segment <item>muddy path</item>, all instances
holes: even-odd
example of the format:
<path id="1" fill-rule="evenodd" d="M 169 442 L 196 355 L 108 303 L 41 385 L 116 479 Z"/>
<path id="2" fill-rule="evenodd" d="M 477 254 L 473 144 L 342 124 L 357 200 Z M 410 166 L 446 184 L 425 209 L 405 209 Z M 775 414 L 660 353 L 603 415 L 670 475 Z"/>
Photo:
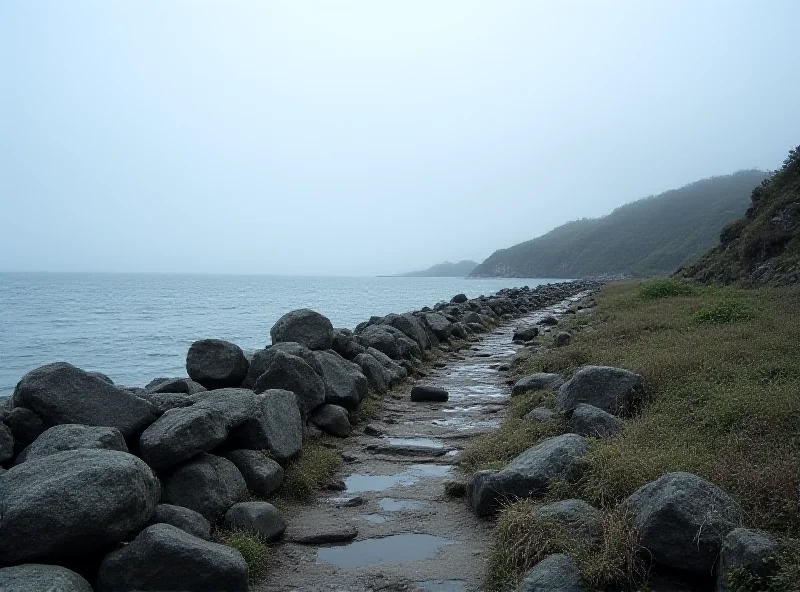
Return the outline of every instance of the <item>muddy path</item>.
<path id="1" fill-rule="evenodd" d="M 511 343 L 515 327 L 535 323 L 545 315 L 562 314 L 580 295 L 529 314 L 478 338 L 468 349 L 445 354 L 420 383 L 444 387 L 450 394 L 448 403 L 411 403 L 409 396 L 411 383 L 399 393 L 385 398 L 380 416 L 369 423 L 366 434 L 362 424 L 344 444 L 342 475 L 346 489 L 340 492 L 324 491 L 311 504 L 283 507 L 288 529 L 283 543 L 274 548 L 273 566 L 265 582 L 253 588 L 257 592 L 354 592 L 381 591 L 474 592 L 482 589 L 492 524 L 477 519 L 462 499 L 451 499 L 444 494 L 444 481 L 458 475 L 454 462 L 468 439 L 496 428 L 504 416 L 510 390 L 499 367 L 508 363 L 520 347 Z M 295 542 L 303 536 L 350 538 L 357 532 L 350 542 L 306 544 Z"/>

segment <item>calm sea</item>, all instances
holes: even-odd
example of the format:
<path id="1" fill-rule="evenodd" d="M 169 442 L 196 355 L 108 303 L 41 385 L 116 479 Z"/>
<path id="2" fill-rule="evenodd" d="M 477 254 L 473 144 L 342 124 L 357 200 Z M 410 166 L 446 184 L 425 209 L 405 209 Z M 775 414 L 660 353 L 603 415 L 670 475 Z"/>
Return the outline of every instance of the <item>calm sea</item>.
<path id="1" fill-rule="evenodd" d="M 157 376 L 185 376 L 185 356 L 191 342 L 203 338 L 219 338 L 231 341 L 246 349 L 259 349 L 270 343 L 269 329 L 280 316 L 295 308 L 312 308 L 329 317 L 335 326 L 350 328 L 374 315 L 404 312 L 447 299 L 462 291 L 470 297 L 493 293 L 504 287 L 541 284 L 560 280 L 429 278 L 228 276 L 200 275 L 55 274 L 9 274 L 0 274 L 0 394 L 7 395 L 26 372 L 48 362 L 66 361 L 87 370 L 102 371 L 120 385 L 141 386 Z"/>

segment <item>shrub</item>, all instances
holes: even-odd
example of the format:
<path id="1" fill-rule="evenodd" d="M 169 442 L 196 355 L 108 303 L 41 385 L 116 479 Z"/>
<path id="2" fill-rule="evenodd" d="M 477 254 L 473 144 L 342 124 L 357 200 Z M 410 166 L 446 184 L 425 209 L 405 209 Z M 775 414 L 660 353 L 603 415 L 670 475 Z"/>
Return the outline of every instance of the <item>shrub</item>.
<path id="1" fill-rule="evenodd" d="M 720 324 L 731 323 L 753 319 L 753 314 L 747 305 L 741 300 L 732 296 L 724 296 L 714 302 L 700 309 L 695 315 L 695 320 L 700 323 Z"/>
<path id="2" fill-rule="evenodd" d="M 241 530 L 218 530 L 215 535 L 216 540 L 221 544 L 231 547 L 239 551 L 242 555 L 246 562 L 248 567 L 249 579 L 251 584 L 259 582 L 265 575 L 269 565 L 269 548 L 265 541 L 257 534 Z"/>
<path id="3" fill-rule="evenodd" d="M 642 282 L 638 289 L 639 298 L 643 300 L 652 300 L 671 297 L 690 296 L 697 294 L 697 288 L 688 283 L 675 279 L 669 278 L 667 279 L 658 279 Z"/>

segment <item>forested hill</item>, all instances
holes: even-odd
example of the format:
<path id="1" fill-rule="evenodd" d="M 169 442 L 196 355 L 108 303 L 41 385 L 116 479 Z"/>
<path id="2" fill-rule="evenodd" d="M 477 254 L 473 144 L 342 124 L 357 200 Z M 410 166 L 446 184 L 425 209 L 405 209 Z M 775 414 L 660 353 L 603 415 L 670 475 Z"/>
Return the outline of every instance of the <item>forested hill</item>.
<path id="1" fill-rule="evenodd" d="M 577 220 L 560 226 L 540 237 L 497 251 L 472 271 L 472 277 L 547 277 L 572 278 L 610 274 L 648 275 L 672 273 L 678 268 L 697 259 L 717 243 L 720 228 L 742 216 L 747 208 L 750 194 L 767 176 L 764 171 L 749 170 L 702 180 L 683 187 L 627 204 L 600 218 Z"/>
<path id="2" fill-rule="evenodd" d="M 790 152 L 781 169 L 775 172 L 752 192 L 751 205 L 744 217 L 726 226 L 721 232 L 720 243 L 694 264 L 680 271 L 679 275 L 706 282 L 733 283 L 748 285 L 788 285 L 800 283 L 800 145 Z"/>
<path id="3" fill-rule="evenodd" d="M 424 270 L 398 274 L 398 277 L 465 277 L 469 275 L 478 264 L 474 261 L 470 260 L 463 260 L 457 263 L 445 262 L 441 263 Z"/>

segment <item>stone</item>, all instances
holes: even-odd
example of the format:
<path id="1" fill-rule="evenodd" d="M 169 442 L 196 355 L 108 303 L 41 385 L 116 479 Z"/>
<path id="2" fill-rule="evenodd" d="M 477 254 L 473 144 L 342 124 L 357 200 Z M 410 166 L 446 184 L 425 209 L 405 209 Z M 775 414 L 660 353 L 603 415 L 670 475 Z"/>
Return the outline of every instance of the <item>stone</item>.
<path id="1" fill-rule="evenodd" d="M 129 544 L 105 557 L 100 566 L 97 579 L 97 592 L 179 591 L 196 592 L 211 590 L 222 592 L 248 592 L 248 571 L 247 564 L 239 551 L 227 546 L 207 541 L 192 535 L 170 524 L 155 524 L 145 529 Z"/>
<path id="2" fill-rule="evenodd" d="M 235 465 L 227 459 L 208 454 L 202 454 L 177 467 L 174 471 L 162 478 L 163 491 L 161 502 L 186 507 L 196 511 L 212 522 L 220 518 L 230 507 L 244 498 L 247 493 L 246 483 Z"/>
<path id="3" fill-rule="evenodd" d="M 272 362 L 267 371 L 260 376 L 255 383 L 254 389 L 257 394 L 270 390 L 284 390 L 293 392 L 297 397 L 299 408 L 302 416 L 306 417 L 317 407 L 326 401 L 326 385 L 320 374 L 314 371 L 308 363 L 300 357 L 282 352 L 277 352 L 272 358 Z"/>
<path id="4" fill-rule="evenodd" d="M 120 431 L 113 427 L 89 426 L 74 424 L 63 424 L 49 428 L 43 433 L 14 460 L 16 464 L 69 450 L 86 449 L 95 449 L 116 450 L 122 452 L 128 452 L 128 448 Z"/>
<path id="5" fill-rule="evenodd" d="M 186 367 L 189 377 L 207 389 L 216 389 L 241 386 L 247 374 L 249 367 L 249 362 L 241 348 L 233 343 L 218 339 L 205 339 L 194 342 L 190 347 L 187 354 Z"/>
<path id="6" fill-rule="evenodd" d="M 254 352 L 247 375 L 241 386 L 248 388 L 254 388 L 258 378 L 266 372 L 272 364 L 276 355 L 280 353 L 299 357 L 307 364 L 309 365 L 316 374 L 321 376 L 322 371 L 311 350 L 301 344 L 293 342 L 280 342 L 264 349 Z"/>
<path id="7" fill-rule="evenodd" d="M 555 335 L 554 340 L 554 345 L 557 347 L 564 347 L 570 345 L 572 340 L 572 336 L 569 332 L 561 331 Z"/>
<path id="8" fill-rule="evenodd" d="M 418 402 L 446 402 L 449 398 L 448 392 L 444 389 L 438 387 L 427 385 L 415 385 L 412 389 L 410 395 L 411 401 Z"/>
<path id="9" fill-rule="evenodd" d="M 67 363 L 61 362 L 43 366 L 26 374 L 16 386 L 13 397 L 15 407 L 25 407 L 36 413 L 46 425 L 77 424 L 115 427 L 127 438 L 139 433 L 157 418 L 157 411 L 150 403 L 114 386 L 103 380 Z"/>
<path id="10" fill-rule="evenodd" d="M 724 537 L 743 522 L 744 512 L 725 491 L 701 477 L 685 472 L 673 472 L 641 487 L 623 502 L 623 507 L 631 513 L 640 536 L 640 543 L 652 556 L 656 564 L 701 575 L 712 573 Z"/>
<path id="11" fill-rule="evenodd" d="M 207 390 L 204 386 L 197 382 L 189 378 L 164 378 L 162 379 L 156 379 L 150 383 L 145 387 L 147 391 L 154 394 L 163 393 L 172 393 L 192 395 Z"/>
<path id="12" fill-rule="evenodd" d="M 539 331 L 538 327 L 534 326 L 527 326 L 529 327 L 518 328 L 513 334 L 512 340 L 518 340 L 524 342 L 530 341 L 535 338 L 539 335 Z"/>
<path id="13" fill-rule="evenodd" d="M 10 429 L 4 423 L 0 423 L 0 463 L 10 460 L 14 456 L 15 448 L 15 444 L 13 435 Z"/>
<path id="14" fill-rule="evenodd" d="M 313 353 L 322 368 L 322 376 L 325 387 L 325 403 L 337 405 L 349 410 L 355 410 L 368 391 L 368 385 L 367 380 L 358 365 L 348 361 L 331 351 L 318 351 Z"/>
<path id="15" fill-rule="evenodd" d="M 375 357 L 367 353 L 360 353 L 353 358 L 353 362 L 357 364 L 366 378 L 370 390 L 378 394 L 388 393 L 389 383 L 392 379 L 387 375 L 387 371 Z"/>
<path id="16" fill-rule="evenodd" d="M 354 361 L 355 357 L 365 352 L 366 348 L 355 340 L 356 339 L 351 335 L 345 334 L 343 330 L 335 330 L 332 349 L 347 360 Z"/>
<path id="17" fill-rule="evenodd" d="M 374 348 L 368 348 L 366 353 L 374 357 L 386 370 L 390 378 L 389 382 L 389 386 L 392 387 L 406 379 L 408 375 L 408 371 L 385 354 Z"/>
<path id="18" fill-rule="evenodd" d="M 437 312 L 426 313 L 421 316 L 422 320 L 439 341 L 446 341 L 450 336 L 452 332 L 452 323 L 443 315 Z"/>
<path id="19" fill-rule="evenodd" d="M 278 462 L 265 456 L 261 451 L 240 449 L 227 452 L 224 456 L 234 464 L 240 472 L 249 490 L 260 497 L 267 497 L 279 489 L 284 482 L 284 470 Z"/>
<path id="20" fill-rule="evenodd" d="M 358 534 L 358 528 L 354 525 L 348 523 L 340 519 L 327 520 L 323 523 L 309 524 L 297 527 L 290 527 L 289 531 L 286 538 L 291 542 L 304 545 L 320 545 L 347 542 L 356 538 Z"/>
<path id="21" fill-rule="evenodd" d="M 575 409 L 578 404 L 586 403 L 616 415 L 630 410 L 642 386 L 642 376 L 624 369 L 602 366 L 584 366 L 576 372 L 572 378 L 561 386 L 557 397 L 556 406 L 559 411 L 569 412 Z"/>
<path id="22" fill-rule="evenodd" d="M 329 319 L 319 313 L 309 309 L 298 309 L 290 312 L 282 316 L 275 324 L 270 331 L 273 345 L 282 342 L 296 342 L 312 350 L 326 350 L 332 347 L 334 335 L 333 327 Z"/>
<path id="23" fill-rule="evenodd" d="M 543 390 L 556 390 L 564 384 L 564 380 L 559 374 L 549 373 L 535 373 L 524 377 L 516 382 L 512 389 L 512 396 L 518 396 L 525 393 Z"/>
<path id="24" fill-rule="evenodd" d="M 260 536 L 268 542 L 272 542 L 279 539 L 286 529 L 286 525 L 278 510 L 271 503 L 260 501 L 253 502 L 241 502 L 234 505 L 226 512 L 223 522 L 225 528 L 231 530 L 243 530 Z"/>
<path id="25" fill-rule="evenodd" d="M 359 343 L 366 348 L 374 348 L 384 353 L 394 359 L 399 359 L 402 357 L 395 336 L 390 332 L 386 326 L 376 325 L 371 325 L 366 327 L 356 335 Z"/>
<path id="26" fill-rule="evenodd" d="M 188 508 L 167 504 L 158 504 L 155 509 L 154 515 L 150 521 L 150 525 L 160 523 L 172 525 L 196 537 L 207 540 L 211 539 L 211 524 L 207 519 L 197 512 Z"/>
<path id="27" fill-rule="evenodd" d="M 96 377 L 108 383 L 109 384 L 114 385 L 113 381 L 110 377 L 103 373 L 96 371 L 89 371 L 88 373 L 91 375 Z"/>
<path id="28" fill-rule="evenodd" d="M 543 317 L 539 322 L 539 324 L 547 326 L 552 326 L 557 325 L 559 321 L 556 317 L 552 315 L 550 315 Z"/>
<path id="29" fill-rule="evenodd" d="M 558 417 L 553 411 L 544 407 L 537 407 L 528 412 L 524 417 L 525 420 L 537 423 L 542 423 L 554 420 Z"/>
<path id="30" fill-rule="evenodd" d="M 324 432 L 330 435 L 343 438 L 349 436 L 351 432 L 351 427 L 347 410 L 337 405 L 325 404 L 317 408 L 311 415 L 309 420 Z"/>
<path id="31" fill-rule="evenodd" d="M 517 592 L 584 592 L 590 589 L 582 583 L 580 568 L 577 562 L 572 557 L 562 554 L 554 554 L 546 557 L 530 570 L 519 587 Z"/>
<path id="32" fill-rule="evenodd" d="M 284 463 L 298 455 L 302 447 L 303 423 L 297 398 L 293 392 L 277 389 L 270 389 L 256 396 L 256 404 L 250 418 L 236 428 L 232 429 L 225 444 L 228 449 L 266 450 L 278 462 Z"/>
<path id="33" fill-rule="evenodd" d="M 26 446 L 30 444 L 47 429 L 40 417 L 32 411 L 23 407 L 17 407 L 9 409 L 2 422 L 10 429 L 14 439 L 14 454 L 20 454 Z"/>
<path id="34" fill-rule="evenodd" d="M 549 438 L 533 446 L 521 454 L 500 471 L 479 471 L 472 476 L 467 486 L 467 495 L 474 512 L 480 517 L 494 513 L 503 501 L 516 498 L 524 499 L 538 496 L 544 493 L 551 479 L 565 478 L 571 475 L 577 470 L 579 461 L 588 451 L 588 444 L 584 438 L 575 434 L 566 434 Z"/>
<path id="35" fill-rule="evenodd" d="M 140 459 L 130 454 L 113 450 L 78 449 L 61 452 L 22 463 L 8 470 L 0 479 L 0 563 L 5 564 L 39 560 L 51 561 L 72 558 L 82 558 L 125 540 L 140 530 L 151 518 L 159 498 L 159 482 L 150 468 Z"/>
<path id="36" fill-rule="evenodd" d="M 444 481 L 444 491 L 447 496 L 457 498 L 462 498 L 466 496 L 466 482 L 461 480 L 454 479 L 450 479 Z"/>
<path id="37" fill-rule="evenodd" d="M 143 392 L 141 393 L 136 393 L 136 396 L 145 400 L 152 404 L 155 408 L 159 416 L 171 409 L 191 406 L 193 403 L 192 399 L 185 393 L 157 393 Z"/>
<path id="38" fill-rule="evenodd" d="M 614 436 L 622 430 L 624 426 L 623 420 L 594 406 L 582 403 L 577 405 L 569 420 L 568 425 L 571 432 L 585 436 L 592 437 L 606 438 Z"/>
<path id="39" fill-rule="evenodd" d="M 391 314 L 385 317 L 381 323 L 394 327 L 416 343 L 420 350 L 430 349 L 431 345 L 430 339 L 422 322 L 417 317 L 410 313 L 406 313 L 401 315 Z"/>
<path id="40" fill-rule="evenodd" d="M 535 507 L 531 514 L 536 519 L 553 521 L 562 524 L 573 538 L 580 541 L 589 541 L 596 538 L 600 532 L 600 524 L 601 512 L 583 500 L 577 499 L 568 499 Z"/>
<path id="41" fill-rule="evenodd" d="M 24 564 L 12 567 L 7 567 L 0 569 L 0 589 L 4 592 L 93 592 L 91 585 L 80 575 L 64 567 L 54 565 L 32 564 Z"/>
<path id="42" fill-rule="evenodd" d="M 456 304 L 467 303 L 468 299 L 466 295 L 462 293 L 461 293 L 452 297 L 450 302 Z"/>
<path id="43" fill-rule="evenodd" d="M 723 542 L 718 572 L 718 590 L 725 592 L 729 589 L 727 577 L 733 570 L 745 570 L 753 576 L 765 580 L 771 576 L 777 568 L 779 547 L 777 542 L 768 534 L 757 530 L 742 528 L 736 528 L 728 533 Z"/>

